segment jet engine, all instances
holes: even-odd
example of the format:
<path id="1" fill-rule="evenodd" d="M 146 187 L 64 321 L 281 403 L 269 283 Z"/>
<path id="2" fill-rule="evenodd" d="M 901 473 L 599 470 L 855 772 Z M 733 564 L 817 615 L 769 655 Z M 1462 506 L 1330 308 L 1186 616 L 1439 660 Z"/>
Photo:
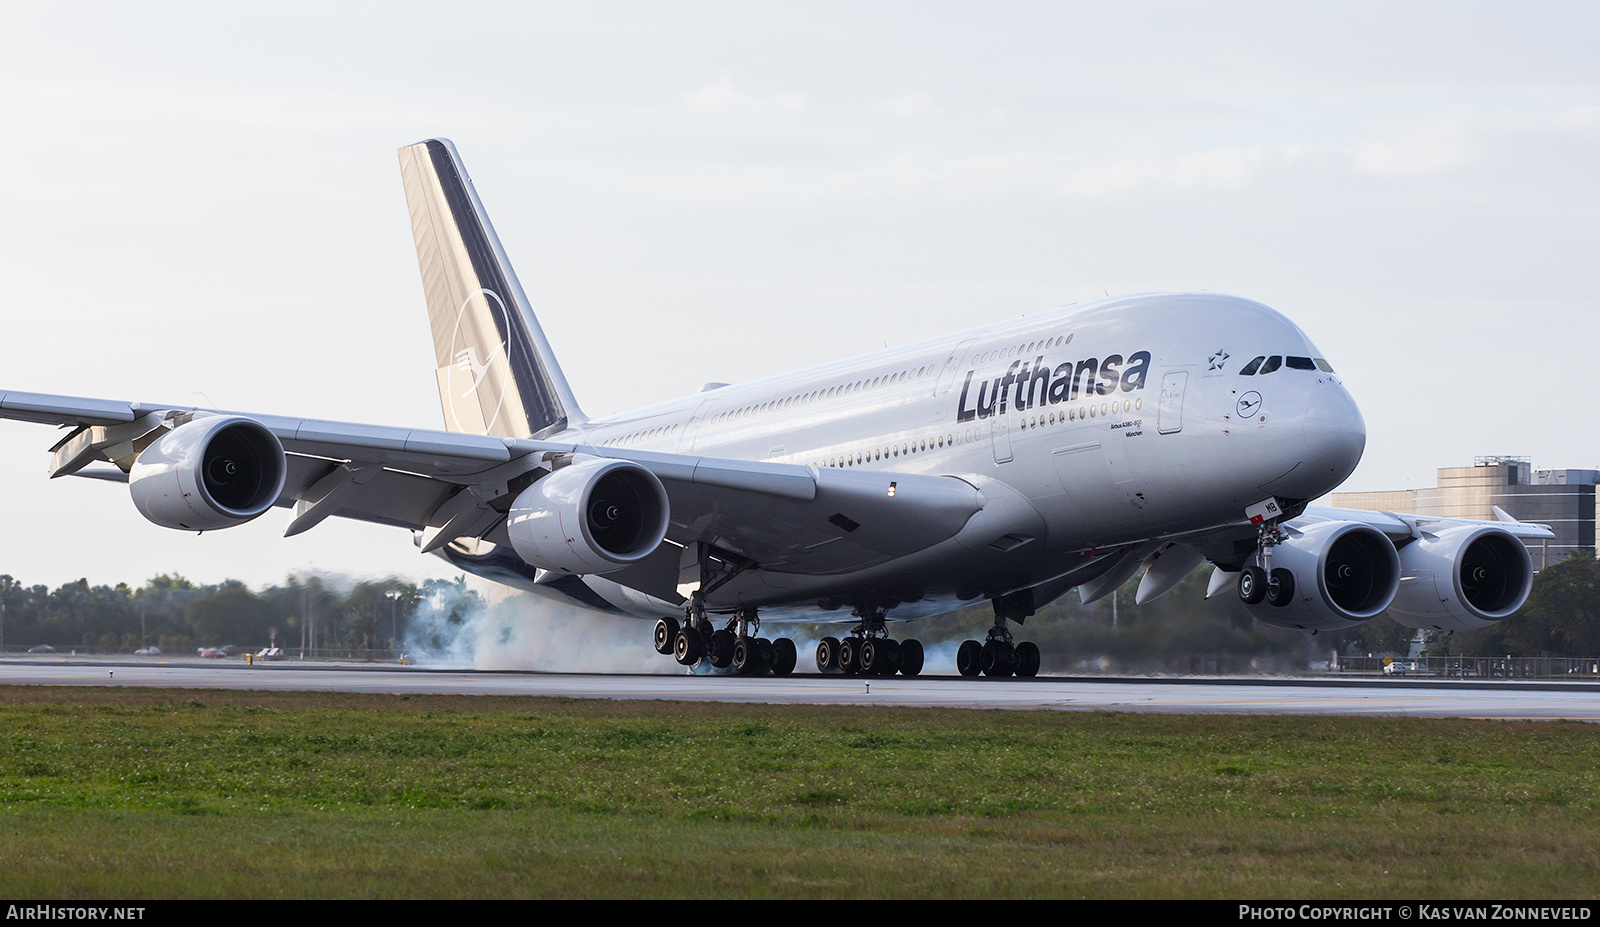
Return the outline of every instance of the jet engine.
<path id="1" fill-rule="evenodd" d="M 1389 614 L 1397 621 L 1411 627 L 1445 630 L 1464 630 L 1484 627 L 1512 614 L 1525 602 L 1531 590 L 1533 569 L 1527 547 L 1515 536 L 1491 525 L 1461 525 L 1415 540 L 1400 551 L 1403 578 Z"/>
<path id="2" fill-rule="evenodd" d="M 1275 626 L 1308 630 L 1339 630 L 1375 617 L 1393 602 L 1401 579 L 1400 558 L 1394 546 L 1383 533 L 1360 523 L 1332 521 L 1313 524 L 1272 549 L 1273 589 L 1268 601 L 1247 606 L 1256 619 Z"/>
<path id="3" fill-rule="evenodd" d="M 199 531 L 230 527 L 250 521 L 272 507 L 284 489 L 287 472 L 286 452 L 274 434 L 259 422 L 236 416 L 211 416 L 190 420 L 159 438 L 139 455 L 130 471 L 129 486 L 136 508 L 149 520 L 166 528 Z"/>
<path id="4" fill-rule="evenodd" d="M 654 474 L 638 464 L 622 460 L 590 459 L 561 468 L 536 481 L 515 499 L 506 522 L 513 549 L 526 562 L 539 568 L 577 574 L 605 573 L 621 569 L 649 555 L 662 543 L 668 523 L 669 505 L 666 492 Z"/>

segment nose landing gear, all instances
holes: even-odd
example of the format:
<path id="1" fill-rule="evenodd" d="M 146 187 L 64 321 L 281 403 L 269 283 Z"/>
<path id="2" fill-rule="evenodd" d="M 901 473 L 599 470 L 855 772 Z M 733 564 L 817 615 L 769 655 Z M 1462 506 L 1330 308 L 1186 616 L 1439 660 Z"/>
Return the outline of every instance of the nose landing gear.
<path id="1" fill-rule="evenodd" d="M 1255 564 L 1248 564 L 1241 570 L 1238 585 L 1238 596 L 1246 605 L 1256 605 L 1264 601 L 1276 607 L 1283 607 L 1293 602 L 1295 593 L 1294 575 L 1291 570 L 1271 567 L 1272 548 L 1285 540 L 1287 536 L 1277 525 L 1277 519 L 1266 519 L 1258 525 L 1258 543 Z"/>

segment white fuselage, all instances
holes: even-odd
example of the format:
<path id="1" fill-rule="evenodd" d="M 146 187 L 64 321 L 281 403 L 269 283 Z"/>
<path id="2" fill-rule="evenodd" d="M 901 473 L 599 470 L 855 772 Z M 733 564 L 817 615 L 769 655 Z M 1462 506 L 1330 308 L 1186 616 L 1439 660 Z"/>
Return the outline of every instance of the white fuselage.
<path id="1" fill-rule="evenodd" d="M 983 327 L 942 338 L 715 390 L 588 423 L 556 437 L 582 444 L 812 466 L 954 476 L 971 482 L 1031 540 L 1010 551 L 953 539 L 915 555 L 842 575 L 822 577 L 757 571 L 734 582 L 713 602 L 761 606 L 774 617 L 796 617 L 848 597 L 877 596 L 896 605 L 896 618 L 938 613 L 966 599 L 999 595 L 1059 576 L 1094 548 L 1141 542 L 1239 524 L 1245 507 L 1265 499 L 1308 500 L 1337 487 L 1359 460 L 1366 433 L 1357 407 L 1326 363 L 1242 376 L 1240 370 L 1256 356 L 1322 360 L 1306 336 L 1282 315 L 1255 302 L 1204 292 L 1118 298 Z M 615 605 L 640 614 L 658 614 L 663 604 L 591 577 L 587 584 Z"/>

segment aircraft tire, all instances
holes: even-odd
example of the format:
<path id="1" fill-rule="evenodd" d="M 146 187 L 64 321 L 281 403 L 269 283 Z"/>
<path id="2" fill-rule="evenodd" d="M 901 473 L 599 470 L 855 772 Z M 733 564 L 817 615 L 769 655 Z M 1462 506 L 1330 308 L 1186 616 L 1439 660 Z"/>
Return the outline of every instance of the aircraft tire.
<path id="1" fill-rule="evenodd" d="M 1256 566 L 1247 566 L 1241 571 L 1238 583 L 1238 592 L 1240 600 L 1248 605 L 1255 605 L 1261 603 L 1267 596 L 1268 578 L 1264 570 Z"/>
<path id="2" fill-rule="evenodd" d="M 863 675 L 881 675 L 882 651 L 878 641 L 868 637 L 860 643 L 858 650 L 859 656 L 858 660 L 859 670 Z"/>
<path id="3" fill-rule="evenodd" d="M 1289 570 L 1281 568 L 1272 569 L 1267 585 L 1266 598 L 1268 603 L 1276 607 L 1284 607 L 1293 602 L 1295 597 L 1295 587 L 1294 574 Z"/>
<path id="4" fill-rule="evenodd" d="M 679 623 L 674 617 L 663 617 L 656 624 L 654 630 L 654 645 L 657 653 L 663 655 L 670 655 L 674 654 L 675 639 L 679 629 Z"/>
<path id="5" fill-rule="evenodd" d="M 819 641 L 816 652 L 816 661 L 818 672 L 825 674 L 834 674 L 840 672 L 839 654 L 840 642 L 837 638 L 825 637 Z"/>
<path id="6" fill-rule="evenodd" d="M 1011 676 L 1015 666 L 1015 655 L 1013 647 L 1007 642 L 1000 640 L 990 640 L 983 645 L 980 654 L 981 669 L 984 675 L 994 677 Z"/>
<path id="7" fill-rule="evenodd" d="M 860 671 L 860 648 L 862 644 L 862 638 L 848 637 L 841 640 L 839 651 L 839 664 L 841 672 L 847 675 L 854 675 Z"/>
<path id="8" fill-rule="evenodd" d="M 772 673 L 777 676 L 790 676 L 796 667 L 798 657 L 796 645 L 790 638 L 780 638 L 773 641 Z"/>
<path id="9" fill-rule="evenodd" d="M 1016 667 L 1015 672 L 1018 677 L 1029 678 L 1036 676 L 1040 667 L 1041 657 L 1039 649 L 1033 642 L 1025 641 L 1016 646 Z"/>
<path id="10" fill-rule="evenodd" d="M 720 629 L 711 634 L 708 640 L 707 655 L 714 667 L 721 668 L 727 668 L 732 662 L 736 636 L 730 631 L 726 629 Z"/>
<path id="11" fill-rule="evenodd" d="M 913 678 L 919 675 L 922 669 L 924 660 L 924 650 L 922 644 L 917 639 L 909 639 L 900 643 L 901 657 L 900 672 L 904 677 Z"/>
<path id="12" fill-rule="evenodd" d="M 680 628 L 675 638 L 674 651 L 674 657 L 681 665 L 691 666 L 700 660 L 703 655 L 704 647 L 703 641 L 699 634 L 691 627 Z"/>
<path id="13" fill-rule="evenodd" d="M 974 640 L 966 640 L 960 645 L 957 652 L 956 661 L 958 673 L 965 677 L 977 677 L 981 671 L 980 661 L 983 645 Z"/>
<path id="14" fill-rule="evenodd" d="M 880 652 L 879 663 L 880 668 L 879 675 L 887 677 L 893 676 L 900 669 L 902 657 L 901 643 L 888 638 L 883 638 L 878 641 L 878 647 Z"/>
<path id="15" fill-rule="evenodd" d="M 735 673 L 741 675 L 749 675 L 754 673 L 759 665 L 759 650 L 754 639 L 746 637 L 737 639 L 734 645 L 732 667 Z"/>

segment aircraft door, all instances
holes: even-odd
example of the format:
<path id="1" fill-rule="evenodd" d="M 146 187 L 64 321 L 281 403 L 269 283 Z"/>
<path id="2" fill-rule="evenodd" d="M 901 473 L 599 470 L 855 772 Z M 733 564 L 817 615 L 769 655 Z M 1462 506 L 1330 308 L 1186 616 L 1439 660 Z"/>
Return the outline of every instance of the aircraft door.
<path id="1" fill-rule="evenodd" d="M 936 397 L 943 396 L 949 393 L 960 369 L 961 363 L 970 348 L 978 339 L 975 337 L 964 340 L 951 351 L 937 381 L 934 393 Z"/>
<path id="2" fill-rule="evenodd" d="M 695 445 L 698 433 L 708 415 L 712 400 L 706 398 L 699 405 L 684 427 L 677 448 L 677 453 L 684 454 L 691 452 Z"/>
<path id="3" fill-rule="evenodd" d="M 1009 413 L 998 413 L 989 417 L 994 460 L 996 464 L 1010 462 L 1013 458 L 1012 446 L 1009 434 Z"/>
<path id="4" fill-rule="evenodd" d="M 1158 414 L 1158 429 L 1160 434 L 1176 433 L 1182 430 L 1183 400 L 1188 372 L 1183 370 L 1166 372 L 1162 380 Z"/>

